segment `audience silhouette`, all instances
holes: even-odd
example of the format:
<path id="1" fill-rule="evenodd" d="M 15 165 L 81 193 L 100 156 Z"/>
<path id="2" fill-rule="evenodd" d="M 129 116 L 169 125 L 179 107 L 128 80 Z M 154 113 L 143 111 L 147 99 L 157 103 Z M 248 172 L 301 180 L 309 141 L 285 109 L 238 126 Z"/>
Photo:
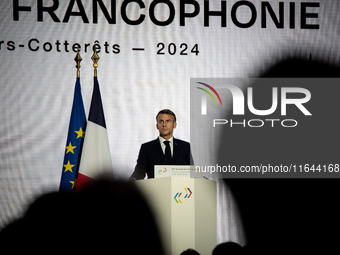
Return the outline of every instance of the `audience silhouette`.
<path id="1" fill-rule="evenodd" d="M 199 253 L 195 250 L 190 248 L 186 250 L 181 253 L 180 255 L 200 255 L 200 253 Z"/>
<path id="2" fill-rule="evenodd" d="M 34 252 L 34 254 L 40 254 L 52 252 L 87 254 L 92 252 L 96 254 L 112 253 L 125 254 L 164 254 L 157 228 L 152 212 L 137 188 L 133 184 L 119 181 L 100 180 L 74 194 L 55 192 L 43 195 L 34 201 L 30 206 L 24 216 L 6 227 L 0 234 L 0 243 L 3 250 L 7 250 L 15 254 L 21 252 Z"/>
<path id="3" fill-rule="evenodd" d="M 212 253 L 212 255 L 241 255 L 242 253 L 242 246 L 239 244 L 235 242 L 228 241 L 217 245 L 214 249 Z"/>

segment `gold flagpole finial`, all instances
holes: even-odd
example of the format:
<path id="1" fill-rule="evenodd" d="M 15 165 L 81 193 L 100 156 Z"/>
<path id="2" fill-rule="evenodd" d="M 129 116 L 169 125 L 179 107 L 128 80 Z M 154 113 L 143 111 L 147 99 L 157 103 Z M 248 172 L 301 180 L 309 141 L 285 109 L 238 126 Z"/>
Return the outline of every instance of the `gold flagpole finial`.
<path id="1" fill-rule="evenodd" d="M 91 58 L 93 62 L 94 72 L 94 76 L 97 77 L 97 72 L 98 62 L 100 58 L 97 53 L 97 51 L 95 47 L 94 52 Z"/>
<path id="2" fill-rule="evenodd" d="M 79 48 L 78 48 L 76 56 L 74 59 L 76 63 L 76 66 L 75 66 L 77 70 L 77 78 L 81 77 L 80 76 L 80 67 L 81 67 L 80 63 L 82 60 L 82 59 L 79 53 Z"/>

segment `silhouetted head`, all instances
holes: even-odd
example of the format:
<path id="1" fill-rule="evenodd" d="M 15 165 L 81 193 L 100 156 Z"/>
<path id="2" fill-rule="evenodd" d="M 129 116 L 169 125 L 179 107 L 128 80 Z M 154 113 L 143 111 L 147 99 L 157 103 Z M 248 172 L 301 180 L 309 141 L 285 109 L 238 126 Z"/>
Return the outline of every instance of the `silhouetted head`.
<path id="1" fill-rule="evenodd" d="M 229 241 L 229 242 L 222 243 L 217 245 L 214 249 L 212 254 L 215 255 L 240 255 L 242 252 L 242 246 L 237 243 Z"/>

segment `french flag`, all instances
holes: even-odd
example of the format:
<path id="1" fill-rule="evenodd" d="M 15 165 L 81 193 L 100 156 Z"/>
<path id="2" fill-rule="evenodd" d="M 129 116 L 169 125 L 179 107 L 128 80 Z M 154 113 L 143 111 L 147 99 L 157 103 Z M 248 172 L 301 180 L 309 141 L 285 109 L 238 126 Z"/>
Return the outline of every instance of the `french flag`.
<path id="1" fill-rule="evenodd" d="M 76 191 L 82 189 L 86 185 L 94 180 L 99 176 L 105 175 L 109 176 L 113 176 L 113 170 L 110 151 L 107 132 L 105 119 L 101 97 L 97 75 L 94 78 L 94 85 L 90 109 L 86 130 L 79 170 L 76 185 Z"/>

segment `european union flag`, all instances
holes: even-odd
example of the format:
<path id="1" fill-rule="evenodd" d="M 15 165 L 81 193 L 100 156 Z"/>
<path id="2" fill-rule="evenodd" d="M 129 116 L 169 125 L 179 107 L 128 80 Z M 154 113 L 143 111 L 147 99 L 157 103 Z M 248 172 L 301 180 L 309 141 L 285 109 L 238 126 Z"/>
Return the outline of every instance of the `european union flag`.
<path id="1" fill-rule="evenodd" d="M 72 192 L 75 190 L 75 186 L 80 160 L 83 142 L 84 140 L 86 125 L 86 117 L 82 97 L 81 93 L 80 80 L 79 76 L 76 81 L 73 104 L 69 126 L 68 135 L 66 145 L 63 167 L 60 185 L 60 191 Z"/>

